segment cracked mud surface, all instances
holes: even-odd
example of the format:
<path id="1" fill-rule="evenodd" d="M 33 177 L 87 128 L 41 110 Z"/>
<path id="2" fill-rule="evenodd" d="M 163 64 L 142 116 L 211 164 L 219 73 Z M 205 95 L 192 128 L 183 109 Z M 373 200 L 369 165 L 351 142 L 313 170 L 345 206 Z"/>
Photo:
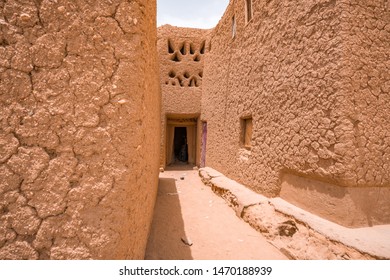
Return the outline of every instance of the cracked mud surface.
<path id="1" fill-rule="evenodd" d="M 390 110 L 389 104 L 390 62 L 388 55 L 390 47 L 390 11 L 388 1 L 376 0 L 362 2 L 353 0 L 321 0 L 303 1 L 253 1 L 254 16 L 251 22 L 245 22 L 245 1 L 231 2 L 221 20 L 210 36 L 212 47 L 205 60 L 202 99 L 202 120 L 207 121 L 208 129 L 206 165 L 219 171 L 260 193 L 270 197 L 282 195 L 294 203 L 348 226 L 364 226 L 390 223 L 389 199 L 390 195 L 390 128 L 387 120 Z M 243 128 L 242 123 L 245 118 L 253 118 L 253 131 L 250 150 L 244 147 L 242 139 Z M 289 180 L 288 175 L 304 179 L 292 186 L 297 191 L 297 195 L 283 193 L 283 184 Z M 336 188 L 365 188 L 361 193 L 343 194 Z M 232 19 L 235 15 L 237 28 L 236 35 L 232 39 Z M 331 183 L 336 187 L 318 187 L 322 182 Z M 359 213 L 347 218 L 346 213 Z M 336 211 L 337 217 L 331 215 Z"/>
<path id="2" fill-rule="evenodd" d="M 0 2 L 0 229 L 0 259 L 69 259 L 142 258 L 152 211 L 157 183 L 158 160 L 154 160 L 154 155 L 158 153 L 159 117 L 158 112 L 159 105 L 157 71 L 157 58 L 155 52 L 156 31 L 155 20 L 155 1 L 45 1 L 28 1 L 10 0 Z"/>

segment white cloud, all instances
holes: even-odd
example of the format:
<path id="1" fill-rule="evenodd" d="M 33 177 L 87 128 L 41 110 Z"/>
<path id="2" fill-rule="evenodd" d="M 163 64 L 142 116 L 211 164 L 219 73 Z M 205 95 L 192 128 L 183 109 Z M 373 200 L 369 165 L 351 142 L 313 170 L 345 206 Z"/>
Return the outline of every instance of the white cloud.
<path id="1" fill-rule="evenodd" d="M 209 29 L 215 27 L 222 16 L 230 0 L 196 0 L 198 1 L 190 0 L 158 0 L 158 12 L 157 25 L 160 26 L 166 24 L 177 26 Z"/>
<path id="2" fill-rule="evenodd" d="M 187 27 L 206 29 L 212 28 L 215 27 L 219 20 L 221 16 L 217 16 L 215 15 L 211 17 L 206 18 L 198 17 L 197 18 L 193 17 L 185 18 L 168 15 L 163 15 L 160 19 L 157 24 L 159 26 L 166 24 L 169 24 L 174 26 Z"/>

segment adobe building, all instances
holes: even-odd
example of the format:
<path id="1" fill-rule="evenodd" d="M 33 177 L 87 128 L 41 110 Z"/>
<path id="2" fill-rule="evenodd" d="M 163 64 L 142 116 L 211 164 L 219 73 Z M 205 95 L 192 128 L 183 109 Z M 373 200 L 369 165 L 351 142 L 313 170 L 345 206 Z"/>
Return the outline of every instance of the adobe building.
<path id="1" fill-rule="evenodd" d="M 280 197 L 310 212 L 347 227 L 363 227 L 390 223 L 390 58 L 390 1 L 322 0 L 276 1 L 266 0 L 231 0 L 221 20 L 213 30 L 202 30 L 164 26 L 156 29 L 156 0 L 74 2 L 67 0 L 52 1 L 6 0 L 0 2 L 0 259 L 143 259 L 156 196 L 159 167 L 180 163 L 211 167 L 257 192 L 270 197 Z"/>
<path id="2" fill-rule="evenodd" d="M 231 0 L 219 24 L 208 33 L 165 26 L 159 29 L 160 70 L 163 102 L 162 117 L 176 114 L 198 116 L 199 107 L 197 98 L 201 95 L 200 116 L 197 120 L 199 134 L 195 154 L 203 157 L 197 165 L 208 166 L 262 194 L 271 197 L 279 196 L 293 204 L 329 220 L 348 227 L 362 227 L 390 223 L 390 125 L 388 121 L 390 113 L 390 58 L 390 9 L 388 1 L 365 1 L 363 5 L 351 0 L 338 1 L 334 0 L 296 1 Z M 207 50 L 202 58 L 203 68 L 202 84 L 192 100 L 194 89 L 180 86 L 185 68 L 179 68 L 181 62 L 170 61 L 182 47 L 187 51 L 188 37 L 193 41 L 197 34 L 200 41 L 206 40 Z M 173 145 L 169 135 L 174 135 L 163 131 L 166 126 L 163 120 L 162 149 L 162 166 L 171 163 L 169 147 Z M 202 146 L 206 147 L 204 154 Z"/>
<path id="3" fill-rule="evenodd" d="M 162 103 L 161 116 L 161 146 L 160 163 L 162 167 L 177 163 L 188 163 L 194 165 L 200 165 L 202 160 L 201 153 L 201 140 L 202 124 L 200 118 L 201 113 L 202 85 L 204 61 L 204 57 L 207 51 L 207 47 L 206 38 L 209 31 L 207 30 L 174 27 L 166 24 L 158 29 L 158 41 L 157 45 L 160 61 L 160 78 Z"/>
<path id="4" fill-rule="evenodd" d="M 206 164 L 260 193 L 270 196 L 279 196 L 300 207 L 325 218 L 348 227 L 359 227 L 390 223 L 390 125 L 388 121 L 390 114 L 390 58 L 390 10 L 387 1 L 366 1 L 361 5 L 356 1 L 319 0 L 315 1 L 231 1 L 223 17 L 211 35 L 211 49 L 205 59 L 202 101 L 202 120 L 208 124 Z"/>
<path id="5" fill-rule="evenodd" d="M 64 0 L 54 1 L 27 1 L 7 0 L 0 3 L 0 259 L 143 259 L 157 190 L 159 160 L 160 106 L 156 44 L 156 0 L 128 1 L 121 0 L 76 2 Z"/>

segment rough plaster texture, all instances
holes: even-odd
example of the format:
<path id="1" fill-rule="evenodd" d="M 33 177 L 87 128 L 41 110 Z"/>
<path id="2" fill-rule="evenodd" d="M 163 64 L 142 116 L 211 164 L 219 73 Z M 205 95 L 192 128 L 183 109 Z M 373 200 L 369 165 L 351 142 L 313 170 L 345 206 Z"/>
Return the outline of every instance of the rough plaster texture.
<path id="1" fill-rule="evenodd" d="M 162 106 L 161 111 L 162 126 L 161 137 L 161 149 L 160 162 L 162 166 L 166 166 L 167 127 L 167 120 L 172 119 L 177 120 L 181 119 L 196 118 L 200 116 L 201 110 L 201 103 L 203 74 L 204 56 L 208 49 L 206 38 L 209 30 L 176 27 L 168 25 L 165 25 L 158 28 L 158 50 L 160 62 L 160 75 Z M 197 147 L 199 144 L 199 135 L 197 140 Z M 198 124 L 197 132 L 200 126 Z"/>
<path id="2" fill-rule="evenodd" d="M 206 164 L 261 193 L 271 197 L 281 195 L 288 200 L 295 200 L 287 193 L 295 193 L 304 188 L 305 197 L 299 201 L 300 206 L 315 213 L 322 208 L 328 208 L 328 212 L 338 212 L 332 220 L 351 227 L 386 223 L 390 221 L 389 197 L 390 177 L 390 131 L 387 118 L 390 113 L 389 90 L 390 74 L 389 70 L 390 14 L 388 1 L 316 0 L 284 1 L 253 1 L 253 19 L 246 23 L 244 1 L 231 1 L 223 17 L 211 34 L 211 49 L 205 58 L 202 101 L 202 119 L 208 123 L 207 155 Z M 253 117 L 253 127 L 251 149 L 244 148 L 241 139 L 242 131 L 240 118 Z M 338 196 L 338 189 L 321 187 L 322 181 L 340 188 L 359 188 L 356 196 Z M 345 201 L 352 204 L 351 211 L 362 212 L 356 219 L 338 219 L 350 214 L 340 207 Z M 314 203 L 311 197 L 318 197 L 320 201 L 332 201 L 331 205 Z M 290 176 L 296 176 L 295 185 L 287 184 L 284 180 Z M 232 37 L 232 24 L 233 14 L 236 22 L 236 35 Z M 283 185 L 289 185 L 293 191 L 283 191 Z"/>
<path id="3" fill-rule="evenodd" d="M 61 0 L 55 1 L 9 0 L 0 2 L 0 231 L 0 259 L 143 259 L 157 187 L 160 124 L 156 43 L 155 1 L 81 1 Z"/>

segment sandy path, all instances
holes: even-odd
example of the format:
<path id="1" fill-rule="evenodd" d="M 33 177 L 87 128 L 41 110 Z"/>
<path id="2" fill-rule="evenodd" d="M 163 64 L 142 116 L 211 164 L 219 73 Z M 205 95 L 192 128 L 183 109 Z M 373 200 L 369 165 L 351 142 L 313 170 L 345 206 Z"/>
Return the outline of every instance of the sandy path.
<path id="1" fill-rule="evenodd" d="M 146 252 L 145 259 L 196 259 L 200 260 L 215 259 L 225 260 L 234 259 L 287 259 L 281 252 L 267 242 L 263 236 L 237 217 L 232 209 L 226 204 L 224 200 L 213 193 L 210 188 L 204 185 L 199 178 L 197 171 L 191 170 L 171 170 L 160 174 L 159 187 L 152 228 Z M 187 238 L 193 242 L 193 246 L 186 246 L 180 238 Z M 184 180 L 179 179 L 184 175 Z"/>

